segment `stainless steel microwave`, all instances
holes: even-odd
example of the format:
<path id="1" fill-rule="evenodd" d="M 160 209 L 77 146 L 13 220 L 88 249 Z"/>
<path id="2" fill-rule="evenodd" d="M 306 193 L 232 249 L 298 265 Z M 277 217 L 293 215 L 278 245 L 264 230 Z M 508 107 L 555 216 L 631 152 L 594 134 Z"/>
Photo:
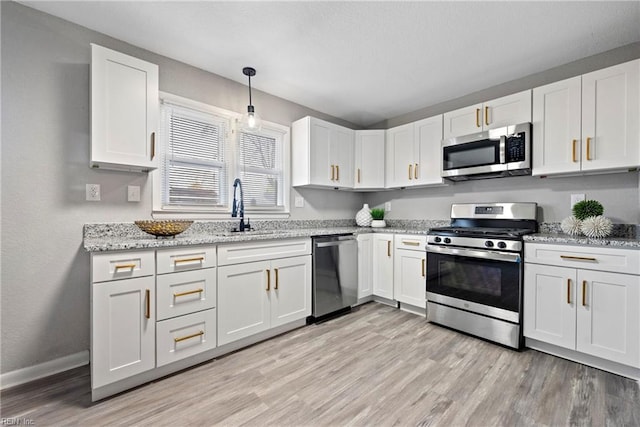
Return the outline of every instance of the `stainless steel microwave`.
<path id="1" fill-rule="evenodd" d="M 447 139 L 442 141 L 442 177 L 454 181 L 492 178 L 523 175 L 531 175 L 531 123 L 522 123 L 517 125 L 507 126 L 465 136 Z"/>

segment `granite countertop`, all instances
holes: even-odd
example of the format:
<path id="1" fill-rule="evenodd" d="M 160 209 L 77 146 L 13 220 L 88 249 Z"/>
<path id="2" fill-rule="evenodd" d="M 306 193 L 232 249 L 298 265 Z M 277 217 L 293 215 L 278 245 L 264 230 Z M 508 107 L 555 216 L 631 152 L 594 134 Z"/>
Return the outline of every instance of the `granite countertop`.
<path id="1" fill-rule="evenodd" d="M 542 243 L 563 244 L 593 246 L 602 246 L 637 249 L 640 249 L 640 239 L 636 238 L 622 237 L 592 238 L 589 238 L 585 236 L 574 236 L 562 233 L 538 233 L 524 236 L 525 243 L 529 242 Z"/>

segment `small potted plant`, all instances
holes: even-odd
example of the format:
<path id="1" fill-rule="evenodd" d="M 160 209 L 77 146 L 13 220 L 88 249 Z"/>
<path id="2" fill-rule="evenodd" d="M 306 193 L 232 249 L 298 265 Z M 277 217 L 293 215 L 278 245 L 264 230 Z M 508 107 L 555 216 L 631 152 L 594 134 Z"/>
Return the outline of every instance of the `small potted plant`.
<path id="1" fill-rule="evenodd" d="M 374 208 L 372 209 L 371 210 L 371 215 L 373 219 L 371 223 L 371 227 L 377 228 L 381 228 L 386 226 L 386 222 L 384 220 L 384 213 L 385 213 L 384 209 L 380 208 Z"/>

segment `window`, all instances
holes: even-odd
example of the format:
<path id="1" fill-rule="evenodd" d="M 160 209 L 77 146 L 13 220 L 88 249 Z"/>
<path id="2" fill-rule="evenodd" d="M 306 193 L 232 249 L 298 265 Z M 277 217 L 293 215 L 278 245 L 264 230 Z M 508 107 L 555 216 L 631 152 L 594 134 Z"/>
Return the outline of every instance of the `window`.
<path id="1" fill-rule="evenodd" d="M 289 145 L 289 128 L 263 121 L 263 129 L 257 133 L 236 131 L 235 126 L 239 114 L 164 93 L 162 95 L 160 130 L 159 134 L 161 167 L 153 173 L 154 191 L 154 217 L 183 215 L 195 218 L 228 218 L 231 210 L 232 184 L 235 178 L 240 178 L 243 184 L 245 215 L 271 217 L 288 213 L 289 185 L 288 181 Z"/>

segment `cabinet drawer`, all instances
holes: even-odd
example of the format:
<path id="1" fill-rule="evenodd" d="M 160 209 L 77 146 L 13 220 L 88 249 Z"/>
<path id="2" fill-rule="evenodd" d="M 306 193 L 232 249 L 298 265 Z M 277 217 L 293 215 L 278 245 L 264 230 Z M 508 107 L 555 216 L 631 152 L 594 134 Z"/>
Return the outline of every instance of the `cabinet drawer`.
<path id="1" fill-rule="evenodd" d="M 225 265 L 266 260 L 311 254 L 311 239 L 303 239 L 271 240 L 266 241 L 220 245 L 218 248 L 218 265 Z"/>
<path id="2" fill-rule="evenodd" d="M 98 282 L 148 276 L 153 275 L 155 271 L 155 260 L 154 251 L 122 251 L 124 252 L 94 253 L 91 257 L 91 266 L 92 282 Z"/>
<path id="3" fill-rule="evenodd" d="M 397 249 L 404 249 L 420 251 L 426 251 L 426 235 L 395 235 L 394 240 L 394 247 Z"/>
<path id="4" fill-rule="evenodd" d="M 623 249 L 599 247 L 591 247 L 545 244 L 529 243 L 525 243 L 525 262 L 570 267 L 575 268 L 596 270 L 630 274 L 640 274 L 640 251 L 631 249 Z"/>
<path id="5" fill-rule="evenodd" d="M 204 351 L 212 349 L 216 347 L 216 313 L 215 309 L 210 309 L 204 311 L 158 322 L 156 327 L 157 337 L 156 347 L 157 353 L 157 367 L 162 366 L 200 353 Z"/>
<path id="6" fill-rule="evenodd" d="M 216 268 L 210 268 L 208 269 L 197 270 L 157 276 L 157 300 L 156 304 L 157 308 L 157 315 L 158 321 L 207 309 L 214 308 L 216 304 Z"/>
<path id="7" fill-rule="evenodd" d="M 157 274 L 161 274 L 198 269 L 207 268 L 216 266 L 216 250 L 215 246 L 199 246 L 194 247 L 166 250 L 157 250 Z"/>

